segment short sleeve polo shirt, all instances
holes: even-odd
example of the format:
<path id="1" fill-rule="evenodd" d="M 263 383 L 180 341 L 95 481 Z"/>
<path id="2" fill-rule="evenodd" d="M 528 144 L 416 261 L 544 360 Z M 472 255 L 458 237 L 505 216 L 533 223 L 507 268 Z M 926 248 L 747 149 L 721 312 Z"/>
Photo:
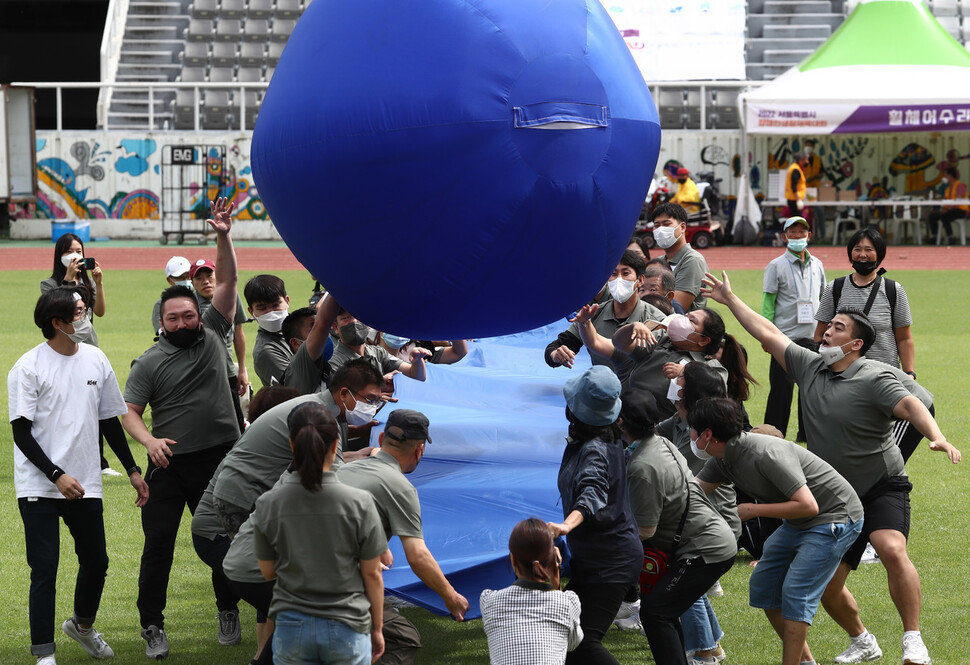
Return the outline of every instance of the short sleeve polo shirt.
<path id="1" fill-rule="evenodd" d="M 706 261 L 700 253 L 692 248 L 687 242 L 668 262 L 671 267 L 675 280 L 675 290 L 681 291 L 692 294 L 696 297 L 687 311 L 692 311 L 706 306 L 707 299 L 700 294 L 702 280 L 709 269 Z"/>
<path id="2" fill-rule="evenodd" d="M 397 460 L 391 455 L 381 449 L 376 455 L 345 464 L 337 472 L 338 479 L 344 484 L 368 491 L 374 496 L 386 538 L 393 536 L 423 538 L 421 519 L 421 512 L 417 491 L 404 475 Z"/>

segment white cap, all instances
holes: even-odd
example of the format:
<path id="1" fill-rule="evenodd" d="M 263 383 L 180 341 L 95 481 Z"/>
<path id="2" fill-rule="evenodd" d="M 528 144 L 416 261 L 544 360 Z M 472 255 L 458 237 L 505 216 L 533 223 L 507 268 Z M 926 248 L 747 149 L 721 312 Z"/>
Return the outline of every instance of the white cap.
<path id="1" fill-rule="evenodd" d="M 177 256 L 173 256 L 167 263 L 165 269 L 166 277 L 175 277 L 190 272 L 191 264 L 185 257 Z"/>

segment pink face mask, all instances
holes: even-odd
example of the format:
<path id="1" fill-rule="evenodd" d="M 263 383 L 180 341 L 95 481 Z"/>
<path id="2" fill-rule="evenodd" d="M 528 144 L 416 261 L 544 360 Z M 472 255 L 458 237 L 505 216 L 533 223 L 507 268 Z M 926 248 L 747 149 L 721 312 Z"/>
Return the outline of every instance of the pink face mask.
<path id="1" fill-rule="evenodd" d="M 669 338 L 675 342 L 683 342 L 688 341 L 690 334 L 696 332 L 692 323 L 687 316 L 681 315 L 675 315 L 669 321 L 667 325 L 667 333 Z"/>

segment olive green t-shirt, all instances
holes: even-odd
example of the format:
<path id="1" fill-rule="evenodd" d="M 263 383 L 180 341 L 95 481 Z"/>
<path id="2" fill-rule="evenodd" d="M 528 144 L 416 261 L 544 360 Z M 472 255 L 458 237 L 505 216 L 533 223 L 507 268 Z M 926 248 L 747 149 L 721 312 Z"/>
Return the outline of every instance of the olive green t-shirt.
<path id="1" fill-rule="evenodd" d="M 728 525 L 715 510 L 691 475 L 685 460 L 669 441 L 656 435 L 635 442 L 635 448 L 627 464 L 627 477 L 631 509 L 638 526 L 645 527 L 656 526 L 656 533 L 644 543 L 669 554 L 674 548 L 674 539 L 685 510 L 687 517 L 675 555 L 676 559 L 700 557 L 708 564 L 732 559 L 737 553 L 736 538 Z M 689 507 L 686 501 L 690 492 Z"/>
<path id="2" fill-rule="evenodd" d="M 619 328 L 628 323 L 653 321 L 657 322 L 664 321 L 665 315 L 660 310 L 646 302 L 637 298 L 637 302 L 631 314 L 626 319 L 617 319 L 614 308 L 615 303 L 612 299 L 601 305 L 592 320 L 593 326 L 597 333 L 610 340 Z M 605 365 L 612 368 L 622 382 L 628 375 L 632 366 L 632 360 L 625 354 L 616 354 L 611 358 L 605 358 L 595 354 L 589 353 L 593 365 Z M 579 323 L 575 322 L 570 325 L 567 331 L 578 339 L 581 339 Z"/>
<path id="3" fill-rule="evenodd" d="M 281 384 L 286 369 L 294 354 L 290 346 L 284 341 L 282 333 L 270 333 L 259 327 L 253 347 L 253 367 L 263 386 L 269 386 Z"/>
<path id="4" fill-rule="evenodd" d="M 686 461 L 692 475 L 696 476 L 705 463 L 692 452 L 690 445 L 690 429 L 687 423 L 683 422 L 677 414 L 658 424 L 656 430 L 657 434 L 671 441 Z M 714 492 L 707 495 L 709 500 L 734 533 L 736 538 L 740 537 L 742 530 L 742 524 L 737 509 L 737 496 L 733 483 L 722 483 Z"/>
<path id="5" fill-rule="evenodd" d="M 374 496 L 386 538 L 390 540 L 391 536 L 423 538 L 420 506 L 417 491 L 404 475 L 398 462 L 393 456 L 382 450 L 375 455 L 344 464 L 337 472 L 337 478 L 344 484 L 368 491 Z"/>
<path id="6" fill-rule="evenodd" d="M 287 366 L 282 377 L 282 385 L 296 389 L 302 394 L 307 394 L 317 392 L 325 388 L 324 384 L 329 376 L 329 365 L 322 355 L 318 361 L 311 360 L 305 342 L 298 349 Z"/>
<path id="7" fill-rule="evenodd" d="M 881 479 L 904 474 L 904 462 L 893 435 L 895 421 L 893 410 L 897 403 L 910 393 L 887 365 L 860 357 L 838 375 L 825 366 L 818 354 L 791 343 L 784 354 L 788 374 L 793 377 L 798 386 L 808 449 L 830 464 L 849 482 L 859 495 L 863 496 Z"/>
<path id="8" fill-rule="evenodd" d="M 225 356 L 224 335 L 233 326 L 213 306 L 202 315 L 203 335 L 190 347 L 181 349 L 171 344 L 163 334 L 154 345 L 133 361 L 124 392 L 125 401 L 140 406 L 151 405 L 151 430 L 154 437 L 171 439 L 177 442 L 172 448 L 173 455 L 190 453 L 234 442 L 240 435 L 232 398 L 227 388 L 228 378 Z"/>
<path id="9" fill-rule="evenodd" d="M 681 291 L 692 294 L 696 297 L 687 311 L 691 311 L 705 307 L 707 299 L 701 293 L 701 282 L 709 270 L 706 260 L 701 253 L 693 249 L 688 242 L 668 262 L 675 277 L 675 290 Z"/>
<path id="10" fill-rule="evenodd" d="M 857 521 L 863 517 L 862 504 L 853 488 L 831 465 L 797 444 L 767 435 L 744 433 L 727 442 L 723 460 L 709 459 L 697 477 L 704 482 L 715 483 L 731 481 L 761 503 L 779 503 L 788 501 L 797 490 L 806 485 L 814 496 L 819 511 L 817 516 L 785 520 L 794 528 L 801 530 L 824 524 Z"/>
<path id="11" fill-rule="evenodd" d="M 233 324 L 225 336 L 225 341 L 227 356 L 227 369 L 229 377 L 233 377 L 237 375 L 236 365 L 233 360 L 233 347 L 235 330 L 235 326 L 243 324 L 248 320 L 241 299 L 237 292 L 236 307 L 233 320 Z M 197 295 L 200 311 L 203 313 L 209 309 L 212 305 L 212 300 Z"/>
<path id="12" fill-rule="evenodd" d="M 367 358 L 382 376 L 399 369 L 403 361 L 387 352 L 383 347 L 365 343 L 363 356 L 358 355 L 355 351 L 337 339 L 334 343 L 334 351 L 329 362 L 331 372 L 335 373 L 340 367 L 351 361 L 361 357 Z"/>
<path id="13" fill-rule="evenodd" d="M 304 402 L 313 402 L 325 406 L 336 419 L 341 412 L 329 390 L 308 395 L 303 395 L 278 405 L 265 412 L 249 426 L 227 455 L 217 476 L 213 494 L 215 498 L 246 510 L 251 509 L 257 498 L 271 488 L 293 459 L 293 455 L 289 442 L 287 418 L 291 410 Z M 339 439 L 333 468 L 337 469 L 343 462 L 342 452 L 347 442 L 347 424 L 338 419 Z"/>
<path id="14" fill-rule="evenodd" d="M 303 487 L 296 472 L 288 473 L 280 485 L 260 497 L 252 514 L 254 551 L 258 560 L 274 561 L 277 578 L 269 615 L 274 618 L 282 611 L 294 611 L 318 617 L 340 621 L 359 633 L 369 633 L 371 628 L 370 607 L 360 569 L 360 561 L 373 559 L 381 555 L 387 547 L 374 499 L 368 492 L 339 483 L 333 471 L 324 472 L 320 490 L 310 492 Z"/>

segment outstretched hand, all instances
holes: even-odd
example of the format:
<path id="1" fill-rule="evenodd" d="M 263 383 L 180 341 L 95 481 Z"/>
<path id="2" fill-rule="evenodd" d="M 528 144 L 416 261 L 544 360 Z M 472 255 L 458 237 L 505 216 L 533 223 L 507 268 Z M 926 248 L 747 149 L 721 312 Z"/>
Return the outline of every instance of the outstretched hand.
<path id="1" fill-rule="evenodd" d="M 232 225 L 232 214 L 234 211 L 235 204 L 225 197 L 220 197 L 214 202 L 210 206 L 212 217 L 206 220 L 215 232 L 225 235 L 230 232 Z"/>
<path id="2" fill-rule="evenodd" d="M 952 463 L 956 464 L 960 462 L 962 458 L 961 451 L 944 439 L 937 440 L 930 441 L 929 446 L 931 450 L 936 451 L 945 452 Z"/>
<path id="3" fill-rule="evenodd" d="M 584 324 L 592 320 L 599 308 L 599 304 L 595 303 L 591 305 L 585 305 L 571 318 L 566 319 L 571 323 L 576 322 Z"/>
<path id="4" fill-rule="evenodd" d="M 707 272 L 705 277 L 702 281 L 701 296 L 712 298 L 717 302 L 725 305 L 733 294 L 726 271 L 722 271 L 722 280 L 718 280 L 713 274 Z"/>

